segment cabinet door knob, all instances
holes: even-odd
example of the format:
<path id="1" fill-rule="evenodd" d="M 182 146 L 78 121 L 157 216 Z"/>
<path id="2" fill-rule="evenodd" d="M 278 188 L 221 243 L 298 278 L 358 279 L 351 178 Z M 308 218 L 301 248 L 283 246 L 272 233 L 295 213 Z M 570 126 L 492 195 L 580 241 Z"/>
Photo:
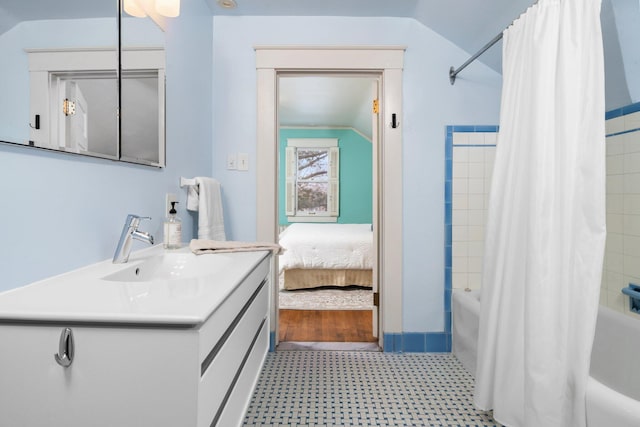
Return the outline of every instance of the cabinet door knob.
<path id="1" fill-rule="evenodd" d="M 64 367 L 68 367 L 72 364 L 74 355 L 74 343 L 72 330 L 69 328 L 64 328 L 61 333 L 59 344 L 59 349 L 58 353 L 54 355 L 55 360 L 59 365 Z"/>

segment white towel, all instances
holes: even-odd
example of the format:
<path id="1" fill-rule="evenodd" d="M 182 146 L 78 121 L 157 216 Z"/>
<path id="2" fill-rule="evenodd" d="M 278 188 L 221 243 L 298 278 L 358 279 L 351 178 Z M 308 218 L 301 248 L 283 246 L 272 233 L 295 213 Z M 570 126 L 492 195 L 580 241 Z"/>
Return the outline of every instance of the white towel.
<path id="1" fill-rule="evenodd" d="M 199 194 L 197 185 L 189 185 L 187 195 L 187 204 L 186 209 L 192 211 L 199 211 Z"/>
<path id="2" fill-rule="evenodd" d="M 205 177 L 195 177 L 197 186 L 190 186 L 188 191 L 187 206 L 187 210 L 198 211 L 198 238 L 221 241 L 226 241 L 220 183 L 216 179 Z"/>
<path id="3" fill-rule="evenodd" d="M 275 255 L 281 254 L 284 250 L 281 246 L 275 243 L 263 242 L 249 242 L 227 241 L 223 242 L 208 240 L 192 239 L 190 243 L 190 248 L 194 254 L 198 255 L 210 253 L 220 253 L 237 252 L 254 251 L 269 250 Z"/>

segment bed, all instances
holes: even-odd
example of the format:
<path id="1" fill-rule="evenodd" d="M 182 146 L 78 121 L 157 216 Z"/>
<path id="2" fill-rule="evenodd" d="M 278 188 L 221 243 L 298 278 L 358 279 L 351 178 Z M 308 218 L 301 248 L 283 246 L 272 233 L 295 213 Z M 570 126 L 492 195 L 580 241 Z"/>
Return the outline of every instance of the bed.
<path id="1" fill-rule="evenodd" d="M 373 249 L 373 234 L 371 224 L 340 224 L 294 223 L 287 227 L 280 235 L 279 243 L 285 250 L 279 258 L 280 273 L 284 276 L 284 289 L 290 290 L 297 289 L 306 289 L 324 286 L 350 286 L 354 285 L 372 287 Z"/>

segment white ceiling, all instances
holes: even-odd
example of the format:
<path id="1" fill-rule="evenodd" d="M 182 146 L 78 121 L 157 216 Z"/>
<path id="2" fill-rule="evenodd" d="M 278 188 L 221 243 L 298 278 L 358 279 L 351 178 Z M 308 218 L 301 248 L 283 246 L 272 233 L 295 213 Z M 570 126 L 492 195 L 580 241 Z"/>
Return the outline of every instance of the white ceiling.
<path id="1" fill-rule="evenodd" d="M 374 87 L 375 79 L 370 77 L 320 76 L 300 76 L 296 77 L 286 76 L 279 79 L 279 107 L 278 114 L 280 126 L 287 127 L 324 127 L 353 128 L 371 140 L 372 116 L 372 102 L 375 96 Z"/>

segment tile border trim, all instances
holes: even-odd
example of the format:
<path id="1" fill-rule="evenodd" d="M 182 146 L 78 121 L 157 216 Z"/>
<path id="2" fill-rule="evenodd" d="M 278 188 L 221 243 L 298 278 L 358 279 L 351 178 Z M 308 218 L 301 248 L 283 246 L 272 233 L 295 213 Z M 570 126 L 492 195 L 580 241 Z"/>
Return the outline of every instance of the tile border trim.
<path id="1" fill-rule="evenodd" d="M 613 119 L 616 118 L 633 113 L 640 111 L 640 102 L 636 102 L 638 103 L 633 103 L 626 106 L 608 111 L 605 114 L 605 120 Z"/>

